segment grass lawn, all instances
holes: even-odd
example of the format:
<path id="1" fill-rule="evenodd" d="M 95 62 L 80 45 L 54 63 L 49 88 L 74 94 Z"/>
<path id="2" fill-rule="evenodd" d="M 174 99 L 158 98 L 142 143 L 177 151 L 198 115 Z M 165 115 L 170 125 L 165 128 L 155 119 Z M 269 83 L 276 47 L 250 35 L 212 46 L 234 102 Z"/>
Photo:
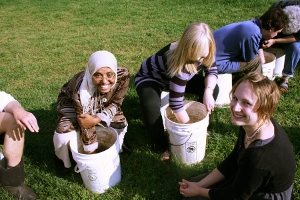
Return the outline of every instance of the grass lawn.
<path id="1" fill-rule="evenodd" d="M 186 26 L 191 22 L 202 21 L 209 24 L 213 31 L 226 24 L 255 18 L 263 14 L 274 1 L 270 0 L 211 0 L 163 0 L 115 0 L 84 0 L 0 0 L 0 45 L 0 89 L 12 94 L 25 108 L 37 117 L 41 131 L 36 134 L 27 131 L 24 154 L 26 177 L 25 183 L 36 191 L 41 199 L 101 199 L 105 200 L 126 199 L 142 200 L 165 199 L 181 199 L 177 182 L 183 178 L 187 178 L 212 170 L 232 149 L 239 129 L 230 123 L 229 108 L 217 108 L 211 116 L 208 130 L 210 134 L 207 139 L 206 156 L 201 163 L 191 166 L 183 166 L 175 160 L 165 163 L 161 162 L 158 155 L 153 152 L 150 147 L 150 142 L 141 119 L 141 114 L 138 97 L 134 88 L 134 76 L 142 61 L 168 43 L 179 39 Z M 119 65 L 127 67 L 131 73 L 131 82 L 129 90 L 122 107 L 129 123 L 128 131 L 126 137 L 132 149 L 132 155 L 120 154 L 122 173 L 122 182 L 101 195 L 90 193 L 84 186 L 79 174 L 74 172 L 63 178 L 57 175 L 54 162 L 54 150 L 52 140 L 57 121 L 56 116 L 56 102 L 59 90 L 74 74 L 85 69 L 89 57 L 93 52 L 103 49 L 108 50 L 116 56 Z M 291 81 L 289 92 L 282 96 L 277 110 L 274 117 L 287 132 L 294 147 L 297 165 L 296 177 L 293 192 L 293 199 L 300 199 L 300 173 L 299 169 L 300 159 L 300 106 L 299 102 L 300 96 L 300 67 L 298 66 L 294 77 Z M 11 199 L 5 191 L 1 191 L 0 199 Z"/>

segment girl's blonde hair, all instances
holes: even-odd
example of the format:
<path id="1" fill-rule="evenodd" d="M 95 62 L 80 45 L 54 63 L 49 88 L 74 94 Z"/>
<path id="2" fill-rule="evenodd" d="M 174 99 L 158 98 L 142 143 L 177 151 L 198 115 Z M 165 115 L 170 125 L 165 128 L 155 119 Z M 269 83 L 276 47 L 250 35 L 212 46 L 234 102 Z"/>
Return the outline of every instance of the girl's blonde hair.
<path id="1" fill-rule="evenodd" d="M 168 67 L 167 71 L 169 76 L 172 77 L 177 74 L 181 74 L 185 68 L 189 73 L 193 74 L 197 73 L 197 66 L 195 62 L 198 58 L 202 56 L 206 53 L 207 49 L 209 50 L 208 55 L 203 61 L 202 65 L 203 65 L 209 68 L 212 66 L 215 61 L 215 54 L 216 48 L 214 38 L 212 33 L 208 25 L 204 23 L 200 22 L 196 22 L 188 25 L 185 30 L 176 48 L 167 52 L 167 56 L 171 56 L 170 57 L 167 62 Z"/>

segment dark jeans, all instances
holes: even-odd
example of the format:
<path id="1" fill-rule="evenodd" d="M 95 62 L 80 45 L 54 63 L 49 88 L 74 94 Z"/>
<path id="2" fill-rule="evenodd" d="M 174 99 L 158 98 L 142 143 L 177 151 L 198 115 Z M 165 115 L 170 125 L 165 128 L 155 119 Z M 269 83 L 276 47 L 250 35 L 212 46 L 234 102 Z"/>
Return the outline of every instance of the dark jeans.
<path id="1" fill-rule="evenodd" d="M 169 143 L 167 138 L 164 132 L 163 120 L 160 112 L 161 102 L 161 94 L 164 88 L 159 84 L 153 81 L 145 81 L 140 84 L 136 89 L 139 96 L 143 119 L 144 124 L 149 135 L 152 143 L 152 148 L 156 151 L 160 153 L 168 149 L 169 149 Z M 185 92 L 187 93 L 194 94 L 198 95 L 198 101 L 203 103 L 204 88 L 205 90 L 204 80 L 204 76 L 197 74 L 189 81 L 188 81 Z M 219 90 L 217 84 L 214 93 L 214 97 L 216 100 Z"/>

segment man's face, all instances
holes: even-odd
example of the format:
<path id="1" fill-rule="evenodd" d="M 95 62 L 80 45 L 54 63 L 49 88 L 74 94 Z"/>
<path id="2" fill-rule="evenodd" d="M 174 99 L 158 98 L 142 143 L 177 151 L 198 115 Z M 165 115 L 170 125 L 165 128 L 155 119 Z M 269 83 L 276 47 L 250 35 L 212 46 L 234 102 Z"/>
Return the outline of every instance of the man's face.
<path id="1" fill-rule="evenodd" d="M 262 37 L 266 40 L 272 39 L 273 38 L 279 33 L 283 30 L 282 29 L 275 31 L 274 28 L 269 29 L 271 30 L 262 29 Z"/>

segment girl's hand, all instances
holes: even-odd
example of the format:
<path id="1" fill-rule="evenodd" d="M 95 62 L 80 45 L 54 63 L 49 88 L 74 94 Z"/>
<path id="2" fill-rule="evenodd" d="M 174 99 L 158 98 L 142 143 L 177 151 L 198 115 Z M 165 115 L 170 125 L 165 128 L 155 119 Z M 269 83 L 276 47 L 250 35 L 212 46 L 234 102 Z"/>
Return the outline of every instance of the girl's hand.
<path id="1" fill-rule="evenodd" d="M 213 89 L 209 88 L 206 88 L 204 94 L 203 98 L 203 102 L 206 107 L 209 114 L 211 114 L 212 111 L 214 111 L 215 103 L 215 101 L 213 97 Z"/>

